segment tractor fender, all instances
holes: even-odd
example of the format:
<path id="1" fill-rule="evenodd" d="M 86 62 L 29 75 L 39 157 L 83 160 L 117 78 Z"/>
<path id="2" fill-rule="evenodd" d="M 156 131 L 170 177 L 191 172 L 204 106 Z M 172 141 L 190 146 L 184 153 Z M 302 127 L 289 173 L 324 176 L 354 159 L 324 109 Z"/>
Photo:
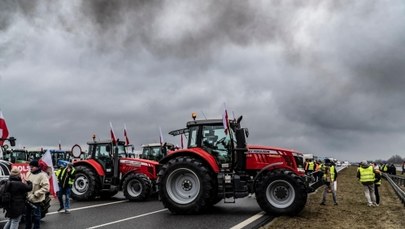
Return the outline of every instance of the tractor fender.
<path id="1" fill-rule="evenodd" d="M 104 171 L 101 165 L 96 160 L 92 159 L 88 159 L 86 160 L 82 160 L 74 162 L 74 167 L 79 166 L 81 165 L 92 168 L 99 176 L 105 176 L 105 175 Z"/>
<path id="2" fill-rule="evenodd" d="M 257 174 L 254 179 L 253 186 L 253 190 L 255 191 L 256 182 L 262 175 L 268 171 L 278 169 L 283 169 L 288 170 L 296 174 L 296 172 L 290 167 L 284 164 L 286 163 L 282 162 L 276 162 L 268 165 L 261 169 Z"/>
<path id="3" fill-rule="evenodd" d="M 168 162 L 170 160 L 176 157 L 183 156 L 189 156 L 201 159 L 201 161 L 205 162 L 212 170 L 215 173 L 219 173 L 220 170 L 218 165 L 215 159 L 212 155 L 200 148 L 190 148 L 192 149 L 180 150 L 174 151 L 165 157 L 160 161 L 159 162 L 160 164 L 164 164 Z"/>

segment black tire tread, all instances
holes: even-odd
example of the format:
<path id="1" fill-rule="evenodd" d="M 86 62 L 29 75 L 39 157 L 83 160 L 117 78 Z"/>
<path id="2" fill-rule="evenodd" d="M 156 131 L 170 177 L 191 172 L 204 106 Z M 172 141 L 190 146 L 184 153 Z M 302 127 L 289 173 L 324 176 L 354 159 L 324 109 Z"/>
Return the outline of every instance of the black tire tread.
<path id="1" fill-rule="evenodd" d="M 304 181 L 297 175 L 291 171 L 283 169 L 277 169 L 266 173 L 259 177 L 256 182 L 256 191 L 255 193 L 257 201 L 262 210 L 268 213 L 276 216 L 283 215 L 288 215 L 293 216 L 298 214 L 304 208 L 307 201 L 307 197 L 308 195 L 306 190 Z M 286 208 L 278 208 L 271 205 L 267 199 L 266 194 L 266 190 L 270 180 L 274 179 L 283 179 L 288 181 L 293 186 L 295 191 L 296 197 L 292 204 Z"/>
<path id="2" fill-rule="evenodd" d="M 77 177 L 80 173 L 84 174 L 88 177 L 89 181 L 89 187 L 87 191 L 87 192 L 82 195 L 77 195 L 72 191 L 71 195 L 72 199 L 80 201 L 92 200 L 96 198 L 95 197 L 99 195 L 100 186 L 101 186 L 97 175 L 94 171 L 89 168 L 85 166 L 78 166 L 74 169 L 76 169 L 75 173 Z"/>
<path id="3" fill-rule="evenodd" d="M 133 201 L 143 201 L 147 199 L 151 194 L 152 187 L 152 183 L 150 179 L 144 174 L 138 173 L 133 173 L 128 175 L 125 179 L 123 183 L 123 191 L 124 195 L 128 200 Z M 137 179 L 142 185 L 142 191 L 140 195 L 136 196 L 132 196 L 128 193 L 127 188 L 127 186 L 131 180 L 136 179 Z"/>
<path id="4" fill-rule="evenodd" d="M 163 165 L 158 174 L 158 179 L 159 195 L 164 206 L 169 209 L 172 213 L 179 214 L 195 214 L 203 211 L 212 206 L 214 197 L 212 196 L 215 192 L 214 186 L 215 184 L 210 174 L 210 170 L 199 160 L 195 158 L 188 156 L 180 156 L 170 160 L 165 164 Z M 166 190 L 166 181 L 170 172 L 177 168 L 182 168 L 180 167 L 185 167 L 193 169 L 200 178 L 201 186 L 202 188 L 198 197 L 192 202 L 184 205 L 178 204 L 171 200 Z"/>

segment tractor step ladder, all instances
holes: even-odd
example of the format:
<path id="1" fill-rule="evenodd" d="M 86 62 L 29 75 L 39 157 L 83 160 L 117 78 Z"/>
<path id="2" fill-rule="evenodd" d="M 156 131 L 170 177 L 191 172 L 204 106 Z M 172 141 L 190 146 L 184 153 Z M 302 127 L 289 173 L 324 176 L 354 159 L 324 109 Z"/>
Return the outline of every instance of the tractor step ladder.
<path id="1" fill-rule="evenodd" d="M 232 180 L 232 175 L 226 173 L 223 182 L 223 187 L 224 187 L 223 191 L 223 195 L 224 203 L 234 203 L 236 202 L 234 189 Z M 229 195 L 226 194 L 231 194 L 230 197 L 225 197 Z"/>

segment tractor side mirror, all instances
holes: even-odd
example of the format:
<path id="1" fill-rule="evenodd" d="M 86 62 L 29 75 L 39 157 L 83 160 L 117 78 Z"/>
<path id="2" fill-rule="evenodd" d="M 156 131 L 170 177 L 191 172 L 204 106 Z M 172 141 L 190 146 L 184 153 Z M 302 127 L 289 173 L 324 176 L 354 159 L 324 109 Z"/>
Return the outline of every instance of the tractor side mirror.
<path id="1" fill-rule="evenodd" d="M 10 143 L 10 145 L 14 147 L 15 145 L 15 141 L 17 140 L 13 137 L 11 137 L 8 139 Z"/>
<path id="2" fill-rule="evenodd" d="M 80 158 L 82 150 L 81 149 L 80 145 L 76 144 L 72 147 L 71 152 L 73 157 L 76 158 Z"/>

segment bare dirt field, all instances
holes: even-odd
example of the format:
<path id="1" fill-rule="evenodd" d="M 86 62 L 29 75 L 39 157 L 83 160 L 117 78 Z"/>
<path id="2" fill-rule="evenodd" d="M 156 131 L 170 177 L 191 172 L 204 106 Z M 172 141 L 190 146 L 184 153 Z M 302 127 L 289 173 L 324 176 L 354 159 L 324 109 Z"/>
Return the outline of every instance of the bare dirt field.
<path id="1" fill-rule="evenodd" d="M 357 167 L 351 166 L 340 172 L 337 179 L 338 180 L 337 195 L 338 206 L 333 206 L 332 195 L 328 195 L 326 206 L 319 205 L 322 198 L 323 187 L 321 187 L 314 193 L 309 196 L 307 204 L 303 211 L 298 216 L 292 217 L 283 216 L 277 218 L 267 225 L 260 229 L 283 228 L 308 228 L 312 229 L 337 228 L 353 228 L 368 229 L 372 228 L 385 229 L 405 229 L 405 208 L 396 194 L 386 180 L 383 180 L 380 189 L 380 194 L 381 202 L 379 207 L 371 207 L 367 206 L 366 199 L 364 195 L 362 186 L 358 181 L 356 177 Z"/>

